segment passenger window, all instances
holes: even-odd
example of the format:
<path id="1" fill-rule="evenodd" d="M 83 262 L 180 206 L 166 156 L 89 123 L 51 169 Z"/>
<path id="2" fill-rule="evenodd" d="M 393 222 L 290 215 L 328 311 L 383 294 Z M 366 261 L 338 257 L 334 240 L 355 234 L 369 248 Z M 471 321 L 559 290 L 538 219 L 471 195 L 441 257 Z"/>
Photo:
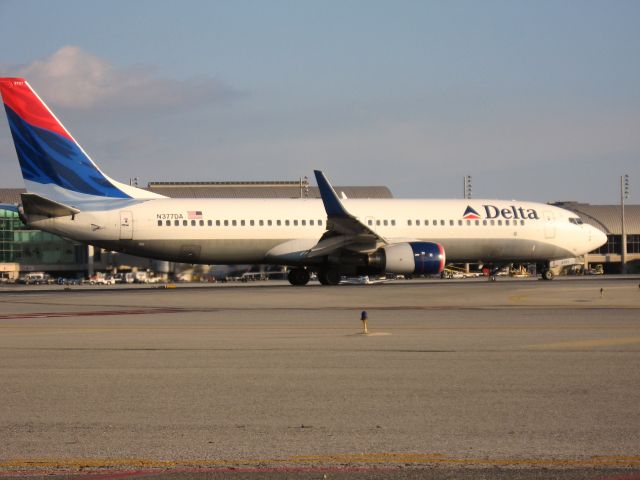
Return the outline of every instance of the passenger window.
<path id="1" fill-rule="evenodd" d="M 302 226 L 306 226 L 306 220 L 302 219 L 304 220 L 301 220 L 301 224 Z"/>
<path id="2" fill-rule="evenodd" d="M 485 220 L 487 219 L 483 220 L 483 222 L 482 222 L 485 227 L 487 224 L 487 220 Z"/>
<path id="3" fill-rule="evenodd" d="M 466 226 L 470 226 L 471 224 L 471 220 L 467 220 L 466 224 L 468 225 Z"/>
<path id="4" fill-rule="evenodd" d="M 298 220 L 293 220 L 293 224 L 294 226 L 298 226 Z"/>
<path id="5" fill-rule="evenodd" d="M 174 220 L 174 224 L 175 226 L 179 226 L 179 220 Z"/>
<path id="6" fill-rule="evenodd" d="M 183 226 L 187 226 L 188 225 L 188 221 L 187 220 L 183 220 Z"/>
<path id="7" fill-rule="evenodd" d="M 262 220 L 263 219 L 259 220 L 259 226 L 263 226 L 264 225 L 264 221 Z"/>
<path id="8" fill-rule="evenodd" d="M 480 225 L 480 221 L 479 220 L 475 220 L 475 225 L 478 226 Z"/>
<path id="9" fill-rule="evenodd" d="M 199 223 L 200 226 L 204 226 L 204 220 L 200 220 Z"/>
<path id="10" fill-rule="evenodd" d="M 502 224 L 502 220 L 499 219 L 497 222 L 500 227 Z"/>
<path id="11" fill-rule="evenodd" d="M 407 220 L 407 224 L 408 226 L 412 226 L 412 220 L 408 219 L 410 220 Z"/>
<path id="12" fill-rule="evenodd" d="M 433 220 L 433 225 L 436 226 L 438 225 L 438 221 L 437 220 Z"/>
<path id="13" fill-rule="evenodd" d="M 224 220 L 224 225 L 227 226 L 229 225 L 229 221 L 228 220 Z"/>
<path id="14" fill-rule="evenodd" d="M 166 221 L 165 225 L 168 226 L 170 226 L 171 225 L 171 221 L 170 220 L 166 220 Z"/>
<path id="15" fill-rule="evenodd" d="M 232 226 L 237 226 L 237 220 L 233 219 L 235 220 L 232 220 Z"/>
<path id="16" fill-rule="evenodd" d="M 276 222 L 277 227 L 278 226 L 281 226 L 281 220 L 278 219 Z"/>
<path id="17" fill-rule="evenodd" d="M 444 220 L 440 220 L 441 227 L 442 226 L 446 225 L 445 224 L 445 221 Z"/>
<path id="18" fill-rule="evenodd" d="M 322 220 L 318 220 L 318 226 L 322 226 L 323 225 L 323 221 Z"/>
<path id="19" fill-rule="evenodd" d="M 428 220 L 424 220 L 424 225 L 427 226 L 429 225 L 429 221 Z"/>
<path id="20" fill-rule="evenodd" d="M 310 221 L 310 226 L 314 226 L 314 221 L 312 218 Z"/>
<path id="21" fill-rule="evenodd" d="M 250 226 L 254 226 L 255 223 L 254 220 L 250 220 Z"/>
<path id="22" fill-rule="evenodd" d="M 396 223 L 395 219 L 393 219 L 390 221 L 392 226 L 395 226 L 396 224 Z"/>
<path id="23" fill-rule="evenodd" d="M 216 220 L 216 226 L 220 226 L 221 224 L 220 220 Z"/>
<path id="24" fill-rule="evenodd" d="M 210 228 L 213 224 L 212 220 L 208 220 L 207 223 L 207 224 Z"/>
<path id="25" fill-rule="evenodd" d="M 383 222 L 384 226 L 388 226 L 388 220 L 385 219 Z"/>
<path id="26" fill-rule="evenodd" d="M 520 220 L 520 223 L 523 227 L 525 225 L 525 221 L 524 220 Z"/>
<path id="27" fill-rule="evenodd" d="M 463 225 L 463 221 L 462 220 L 458 220 L 458 225 L 461 226 Z"/>
<path id="28" fill-rule="evenodd" d="M 376 225 L 379 226 L 381 225 L 381 221 L 380 220 L 376 220 Z"/>
<path id="29" fill-rule="evenodd" d="M 492 226 L 495 225 L 495 220 L 491 219 L 490 222 L 490 223 Z"/>
<path id="30" fill-rule="evenodd" d="M 241 220 L 240 223 L 241 226 L 245 226 L 245 220 Z"/>
<path id="31" fill-rule="evenodd" d="M 506 219 L 508 220 L 505 220 L 505 225 L 508 226 L 510 225 L 510 220 Z"/>
<path id="32" fill-rule="evenodd" d="M 453 226 L 455 222 L 453 221 L 455 220 L 450 220 L 449 222 L 450 226 Z"/>
<path id="33" fill-rule="evenodd" d="M 162 226 L 163 224 L 162 220 L 158 220 L 157 223 L 158 226 Z"/>
<path id="34" fill-rule="evenodd" d="M 272 220 L 268 220 L 267 222 L 268 226 L 272 226 Z"/>
<path id="35" fill-rule="evenodd" d="M 196 225 L 196 221 L 195 220 L 191 220 L 191 226 L 195 226 Z"/>
<path id="36" fill-rule="evenodd" d="M 369 218 L 368 222 L 367 222 L 369 226 L 372 226 L 373 225 L 373 221 L 370 219 Z"/>
<path id="37" fill-rule="evenodd" d="M 285 226 L 289 226 L 290 225 L 290 221 L 288 220 L 289 219 L 285 220 Z"/>

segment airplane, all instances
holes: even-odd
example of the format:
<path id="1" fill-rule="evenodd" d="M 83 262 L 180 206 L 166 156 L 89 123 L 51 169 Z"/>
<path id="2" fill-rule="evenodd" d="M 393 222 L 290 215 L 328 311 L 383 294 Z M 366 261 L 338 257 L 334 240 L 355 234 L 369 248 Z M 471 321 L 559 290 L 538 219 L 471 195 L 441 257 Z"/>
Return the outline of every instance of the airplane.
<path id="1" fill-rule="evenodd" d="M 422 275 L 440 274 L 448 262 L 502 265 L 512 262 L 536 262 L 545 280 L 554 278 L 548 263 L 552 260 L 580 256 L 601 246 L 607 239 L 603 232 L 585 223 L 574 213 L 548 204 L 487 199 L 341 199 L 321 170 L 314 171 L 322 199 L 174 199 L 118 182 L 102 172 L 24 78 L 0 78 L 0 89 L 27 192 L 21 195 L 21 204 L 15 207 L 25 225 L 97 247 L 150 258 L 197 264 L 268 264 L 289 266 L 288 280 L 294 286 L 306 285 L 313 271 L 322 285 L 339 285 L 342 276 L 389 274 Z"/>

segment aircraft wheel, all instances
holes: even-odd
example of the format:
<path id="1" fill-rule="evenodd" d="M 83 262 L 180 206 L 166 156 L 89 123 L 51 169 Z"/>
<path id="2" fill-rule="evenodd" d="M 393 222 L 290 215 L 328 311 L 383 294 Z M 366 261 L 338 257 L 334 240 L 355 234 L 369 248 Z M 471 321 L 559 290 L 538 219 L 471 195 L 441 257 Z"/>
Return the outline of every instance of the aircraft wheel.
<path id="1" fill-rule="evenodd" d="M 554 279 L 554 273 L 549 269 L 545 269 L 542 273 L 542 278 L 543 280 L 547 280 L 549 281 Z"/>
<path id="2" fill-rule="evenodd" d="M 323 270 L 319 271 L 317 275 L 319 282 L 323 285 L 339 285 L 341 277 L 338 271 L 333 269 L 329 269 L 327 270 Z"/>
<path id="3" fill-rule="evenodd" d="M 288 274 L 288 280 L 292 285 L 297 286 L 304 286 L 309 282 L 310 276 L 309 272 L 305 269 L 301 268 L 295 268 L 290 270 Z"/>

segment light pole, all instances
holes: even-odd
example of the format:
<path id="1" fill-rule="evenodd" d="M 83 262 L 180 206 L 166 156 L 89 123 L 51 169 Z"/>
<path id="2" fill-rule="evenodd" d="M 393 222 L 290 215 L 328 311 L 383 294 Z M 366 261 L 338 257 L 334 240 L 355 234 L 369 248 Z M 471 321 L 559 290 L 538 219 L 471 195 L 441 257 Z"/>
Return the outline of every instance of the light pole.
<path id="1" fill-rule="evenodd" d="M 472 197 L 472 176 L 468 175 L 464 177 L 463 190 L 464 197 L 463 198 L 467 199 L 471 199 Z"/>
<path id="2" fill-rule="evenodd" d="M 465 200 L 466 199 L 471 199 L 472 197 L 472 178 L 470 175 L 466 175 L 464 178 L 463 192 Z M 465 263 L 465 272 L 468 273 L 470 272 L 470 265 L 469 263 Z"/>
<path id="3" fill-rule="evenodd" d="M 626 272 L 626 267 L 627 245 L 625 223 L 625 201 L 629 196 L 629 174 L 625 174 L 621 176 L 621 187 L 620 191 L 621 199 L 621 265 L 620 273 L 625 274 Z"/>

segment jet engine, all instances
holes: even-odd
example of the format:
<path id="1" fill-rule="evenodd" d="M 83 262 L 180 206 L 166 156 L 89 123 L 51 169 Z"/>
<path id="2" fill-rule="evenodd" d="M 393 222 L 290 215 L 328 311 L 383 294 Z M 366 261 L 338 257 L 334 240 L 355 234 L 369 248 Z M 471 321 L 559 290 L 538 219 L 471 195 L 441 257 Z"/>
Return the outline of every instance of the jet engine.
<path id="1" fill-rule="evenodd" d="M 381 247 L 369 256 L 369 266 L 381 273 L 410 274 L 439 274 L 444 269 L 445 263 L 445 253 L 444 249 L 440 244 L 431 242 L 403 242 Z"/>

